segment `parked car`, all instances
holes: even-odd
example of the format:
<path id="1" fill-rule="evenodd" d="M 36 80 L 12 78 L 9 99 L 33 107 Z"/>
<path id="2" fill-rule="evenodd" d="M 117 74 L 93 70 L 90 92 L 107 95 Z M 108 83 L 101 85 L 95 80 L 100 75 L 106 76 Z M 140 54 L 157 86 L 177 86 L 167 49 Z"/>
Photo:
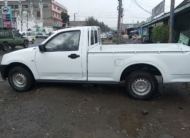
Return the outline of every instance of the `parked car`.
<path id="1" fill-rule="evenodd" d="M 27 38 L 24 37 L 20 34 L 14 30 L 12 29 L 1 28 L 0 31 L 0 49 L 6 52 L 10 51 L 9 50 L 9 46 L 10 47 L 13 49 L 17 46 L 23 46 L 24 48 L 28 48 L 29 44 L 27 43 L 29 42 Z"/>
<path id="2" fill-rule="evenodd" d="M 108 36 L 104 33 L 101 34 L 101 39 L 106 39 L 107 37 Z"/>
<path id="3" fill-rule="evenodd" d="M 36 39 L 36 37 L 34 33 L 35 32 L 29 31 L 25 31 L 27 32 L 19 32 L 22 36 L 28 39 L 28 41 L 34 43 Z"/>
<path id="4" fill-rule="evenodd" d="M 108 33 L 107 38 L 111 39 L 115 37 L 114 36 L 113 34 L 109 34 Z"/>
<path id="5" fill-rule="evenodd" d="M 41 33 L 37 33 L 36 36 L 36 38 L 48 38 L 48 35 Z"/>
<path id="6" fill-rule="evenodd" d="M 134 99 L 143 100 L 150 99 L 157 90 L 159 85 L 155 76 L 159 76 L 162 77 L 163 83 L 190 82 L 190 66 L 189 62 L 190 56 L 190 47 L 179 44 L 133 44 L 111 45 L 102 45 L 99 40 L 99 27 L 78 27 L 76 28 L 64 29 L 57 32 L 44 41 L 38 47 L 15 51 L 4 55 L 1 64 L 0 69 L 2 77 L 5 81 L 8 77 L 9 84 L 13 87 L 12 88 L 19 92 L 25 92 L 32 88 L 36 82 L 82 83 L 99 84 L 119 84 L 125 87 L 127 94 Z"/>

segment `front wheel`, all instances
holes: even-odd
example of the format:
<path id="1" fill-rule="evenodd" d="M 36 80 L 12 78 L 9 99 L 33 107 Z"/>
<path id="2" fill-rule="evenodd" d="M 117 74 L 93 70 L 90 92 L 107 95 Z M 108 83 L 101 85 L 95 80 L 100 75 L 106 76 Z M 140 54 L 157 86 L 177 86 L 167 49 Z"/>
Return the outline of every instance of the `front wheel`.
<path id="1" fill-rule="evenodd" d="M 9 44 L 7 43 L 3 43 L 2 48 L 3 51 L 5 52 L 9 52 L 10 48 L 9 50 Z"/>
<path id="2" fill-rule="evenodd" d="M 143 71 L 136 71 L 132 73 L 126 78 L 126 85 L 125 83 L 126 90 L 129 96 L 134 99 L 139 100 L 148 100 L 152 98 L 153 94 L 157 91 L 158 87 L 158 83 L 155 77 L 155 76 L 150 73 Z"/>
<path id="3" fill-rule="evenodd" d="M 25 40 L 23 46 L 24 48 L 28 48 L 29 44 L 28 41 Z"/>
<path id="4" fill-rule="evenodd" d="M 29 72 L 26 68 L 18 66 L 17 66 L 15 67 L 14 67 L 11 69 L 10 70 L 8 73 L 8 79 L 9 83 L 12 87 L 15 90 L 19 92 L 25 92 L 29 90 L 34 85 L 35 81 L 33 76 L 30 71 Z"/>

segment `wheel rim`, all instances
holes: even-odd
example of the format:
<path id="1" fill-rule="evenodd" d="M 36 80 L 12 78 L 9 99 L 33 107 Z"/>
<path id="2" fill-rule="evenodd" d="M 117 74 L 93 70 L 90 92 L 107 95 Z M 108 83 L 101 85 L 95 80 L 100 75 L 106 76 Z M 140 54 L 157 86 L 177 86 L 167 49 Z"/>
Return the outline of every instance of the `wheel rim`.
<path id="1" fill-rule="evenodd" d="M 4 48 L 5 49 L 3 50 L 8 51 L 8 47 L 5 43 Z"/>
<path id="2" fill-rule="evenodd" d="M 12 78 L 13 82 L 17 87 L 21 88 L 26 86 L 27 82 L 27 80 L 24 74 L 20 73 L 14 73 L 13 77 Z"/>
<path id="3" fill-rule="evenodd" d="M 133 81 L 131 87 L 134 93 L 140 96 L 143 96 L 149 93 L 151 89 L 151 85 L 150 81 L 149 81 L 146 79 L 137 79 Z"/>

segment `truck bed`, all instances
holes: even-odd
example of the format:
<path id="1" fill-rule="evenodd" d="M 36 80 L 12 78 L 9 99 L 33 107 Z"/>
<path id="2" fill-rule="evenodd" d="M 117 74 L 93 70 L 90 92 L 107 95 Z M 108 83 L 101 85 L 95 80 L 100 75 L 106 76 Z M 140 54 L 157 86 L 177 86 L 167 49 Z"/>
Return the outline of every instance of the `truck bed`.
<path id="1" fill-rule="evenodd" d="M 182 45 L 183 44 L 179 44 L 175 43 L 177 44 L 131 44 L 115 45 L 101 45 L 93 48 L 88 51 L 91 52 L 121 52 L 147 52 L 151 51 L 154 52 L 152 51 L 159 52 L 186 52 L 190 51 L 190 47 Z"/>

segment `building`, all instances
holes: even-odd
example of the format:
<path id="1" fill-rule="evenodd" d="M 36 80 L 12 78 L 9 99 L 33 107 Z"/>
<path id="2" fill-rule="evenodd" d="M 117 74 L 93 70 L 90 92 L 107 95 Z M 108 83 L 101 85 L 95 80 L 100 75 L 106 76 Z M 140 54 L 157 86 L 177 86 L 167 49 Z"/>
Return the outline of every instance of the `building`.
<path id="1" fill-rule="evenodd" d="M 23 11 L 27 11 L 29 13 L 28 17 L 30 17 L 33 15 L 35 19 L 39 20 L 43 20 L 43 26 L 50 27 L 52 27 L 54 31 L 55 30 L 62 28 L 63 22 L 62 24 L 61 16 L 61 12 L 68 12 L 66 7 L 65 7 L 54 0 L 21 0 L 22 7 L 21 10 L 22 11 L 20 14 L 19 4 L 19 0 L 18 1 L 12 0 L 8 0 L 8 6 L 11 6 L 12 10 L 13 22 L 16 22 L 16 17 L 18 17 Z M 1 0 L 0 3 L 0 10 L 3 5 L 4 7 L 4 0 Z M 39 2 L 41 1 L 42 3 L 42 11 L 40 11 L 40 7 Z M 0 26 L 2 26 L 2 19 L 0 19 Z M 31 12 L 31 2 L 32 4 L 32 8 L 33 10 Z M 1 18 L 1 14 L 0 12 L 0 16 Z"/>
<path id="2" fill-rule="evenodd" d="M 189 37 L 190 38 L 190 6 L 190 0 L 184 0 L 181 4 L 176 7 L 174 11 L 174 29 L 176 33 L 175 35 L 174 42 L 178 42 L 180 34 L 181 33 L 185 35 L 186 33 L 188 38 Z M 155 19 L 151 20 L 147 22 L 143 25 L 142 24 L 143 32 L 146 32 L 146 37 L 147 35 L 150 40 L 151 38 L 151 30 L 158 25 L 161 24 L 169 25 L 170 19 L 170 12 L 166 13 L 165 13 L 161 16 Z"/>
<path id="3" fill-rule="evenodd" d="M 68 12 L 66 7 L 65 7 L 54 0 L 49 0 L 51 1 L 52 13 L 52 23 L 54 30 L 56 30 L 62 28 L 63 24 L 61 17 L 61 12 L 63 12 L 67 13 Z"/>

